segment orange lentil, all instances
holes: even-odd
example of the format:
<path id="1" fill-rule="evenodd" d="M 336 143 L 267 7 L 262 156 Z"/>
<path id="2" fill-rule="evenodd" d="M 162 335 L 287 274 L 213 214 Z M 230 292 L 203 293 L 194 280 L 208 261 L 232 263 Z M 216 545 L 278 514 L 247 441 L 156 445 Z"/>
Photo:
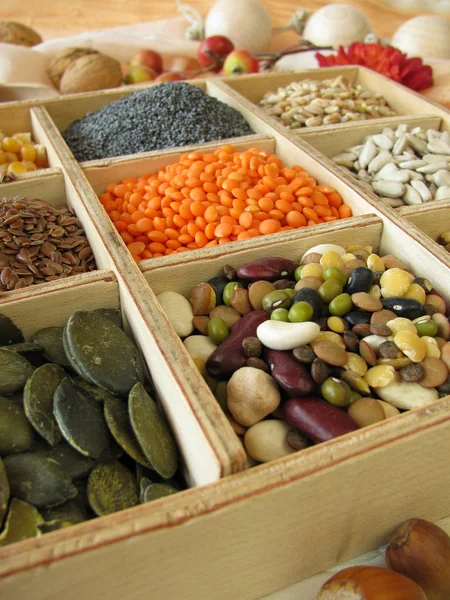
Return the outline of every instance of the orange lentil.
<path id="1" fill-rule="evenodd" d="M 260 222 L 259 229 L 260 233 L 264 235 L 272 233 L 275 233 L 279 228 L 279 223 L 277 220 L 273 219 L 268 219 Z"/>
<path id="2" fill-rule="evenodd" d="M 107 185 L 105 192 L 99 195 L 99 200 L 136 261 L 245 239 L 306 226 L 329 222 L 353 215 L 350 207 L 344 205 L 341 197 L 331 186 L 318 184 L 301 166 L 285 167 L 275 155 L 254 148 L 238 153 L 232 146 L 224 146 L 210 153 L 198 151 L 183 154 L 178 162 L 163 167 L 156 173 L 147 173 L 137 178 L 130 177 Z"/>
<path id="3" fill-rule="evenodd" d="M 221 223 L 214 229 L 214 234 L 216 238 L 226 238 L 227 237 L 231 234 L 232 230 L 232 225 L 228 223 Z M 220 239 L 219 240 L 220 243 Z"/>
<path id="4" fill-rule="evenodd" d="M 305 217 L 309 220 L 315 221 L 317 223 L 319 218 L 316 212 L 316 211 L 311 208 L 306 207 L 303 209 L 303 213 Z"/>
<path id="5" fill-rule="evenodd" d="M 339 216 L 342 220 L 342 218 L 347 218 L 352 216 L 352 212 L 351 209 L 348 205 L 342 204 L 338 209 Z"/>
<path id="6" fill-rule="evenodd" d="M 320 191 L 314 190 L 312 194 L 311 193 L 311 198 L 316 205 L 328 206 L 329 205 L 329 201 L 327 197 L 322 193 Z"/>
<path id="7" fill-rule="evenodd" d="M 149 249 L 153 254 L 158 253 L 164 253 L 165 249 L 165 245 L 159 242 L 151 242 L 148 247 Z"/>
<path id="8" fill-rule="evenodd" d="M 145 249 L 145 244 L 141 242 L 132 242 L 128 244 L 128 248 L 131 253 L 134 254 L 141 254 Z"/>
<path id="9" fill-rule="evenodd" d="M 300 212 L 296 210 L 292 211 L 286 215 L 286 220 L 287 224 L 295 228 L 302 227 L 306 226 L 307 222 L 307 221 L 304 215 Z"/>

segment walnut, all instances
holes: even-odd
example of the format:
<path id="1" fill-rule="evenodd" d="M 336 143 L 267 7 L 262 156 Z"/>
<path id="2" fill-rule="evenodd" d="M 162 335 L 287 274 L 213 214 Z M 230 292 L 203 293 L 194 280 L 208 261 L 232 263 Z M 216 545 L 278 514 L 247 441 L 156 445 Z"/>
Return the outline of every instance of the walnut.
<path id="1" fill-rule="evenodd" d="M 122 72 L 120 63 L 111 57 L 98 53 L 96 54 L 91 54 L 80 57 L 71 63 L 64 73 L 60 81 L 60 92 L 63 94 L 68 94 L 108 89 L 120 86 L 122 82 Z"/>
<path id="2" fill-rule="evenodd" d="M 42 38 L 36 31 L 20 23 L 5 21 L 0 21 L 0 42 L 30 47 L 42 43 Z"/>

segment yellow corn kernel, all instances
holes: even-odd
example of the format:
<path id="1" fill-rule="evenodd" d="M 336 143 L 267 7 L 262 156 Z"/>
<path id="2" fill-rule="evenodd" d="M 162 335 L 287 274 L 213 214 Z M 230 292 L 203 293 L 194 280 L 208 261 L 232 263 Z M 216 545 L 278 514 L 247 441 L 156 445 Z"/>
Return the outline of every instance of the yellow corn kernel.
<path id="1" fill-rule="evenodd" d="M 383 297 L 390 297 L 403 296 L 408 289 L 414 278 L 413 275 L 402 269 L 394 267 L 387 270 L 381 275 L 380 282 L 381 290 Z"/>
<path id="2" fill-rule="evenodd" d="M 309 263 L 304 265 L 301 271 L 301 279 L 304 279 L 306 277 L 315 277 L 322 281 L 323 281 L 323 269 L 321 265 L 317 263 Z"/>
<path id="3" fill-rule="evenodd" d="M 346 253 L 342 255 L 340 257 L 344 265 L 352 260 L 353 260 L 356 258 L 354 254 L 350 253 Z"/>
<path id="4" fill-rule="evenodd" d="M 356 244 L 349 246 L 346 250 L 347 253 L 351 253 L 355 250 L 364 250 L 364 246 L 363 246 L 359 244 Z"/>
<path id="5" fill-rule="evenodd" d="M 346 370 L 352 371 L 354 373 L 362 377 L 365 375 L 368 369 L 368 366 L 366 362 L 359 354 L 348 352 L 348 362 L 342 367 Z"/>
<path id="6" fill-rule="evenodd" d="M 36 151 L 35 147 L 31 144 L 24 144 L 21 149 L 20 152 L 20 156 L 21 154 L 22 161 L 27 161 L 34 162 L 36 159 Z"/>
<path id="7" fill-rule="evenodd" d="M 387 365 L 378 365 L 369 369 L 364 376 L 364 380 L 372 387 L 383 387 L 387 385 L 393 381 L 395 374 L 395 370 L 393 366 Z"/>
<path id="8" fill-rule="evenodd" d="M 36 144 L 35 147 L 36 152 L 36 156 L 35 163 L 38 168 L 44 168 L 48 166 L 48 162 L 46 149 L 44 145 L 40 144 Z"/>
<path id="9" fill-rule="evenodd" d="M 379 256 L 375 254 L 370 254 L 368 258 L 367 259 L 367 267 L 373 271 L 374 272 L 383 272 L 385 271 L 385 267 L 383 262 Z"/>
<path id="10" fill-rule="evenodd" d="M 320 266 L 324 269 L 328 267 L 333 266 L 340 268 L 345 264 L 342 261 L 341 256 L 337 253 L 330 250 L 325 252 L 322 255 L 320 259 Z"/>
<path id="11" fill-rule="evenodd" d="M 21 132 L 14 134 L 12 137 L 17 140 L 23 144 L 31 144 L 32 142 L 32 134 L 29 132 Z"/>
<path id="12" fill-rule="evenodd" d="M 343 338 L 338 334 L 334 332 L 330 331 L 321 331 L 314 339 L 310 344 L 314 351 L 314 344 L 320 341 L 328 341 L 333 342 L 345 349 L 345 344 Z"/>
<path id="13" fill-rule="evenodd" d="M 414 334 L 409 331 L 401 331 L 395 335 L 394 342 L 403 353 L 414 362 L 420 362 L 426 357 L 426 345 L 417 334 Z"/>
<path id="14" fill-rule="evenodd" d="M 416 300 L 422 304 L 425 304 L 426 295 L 425 291 L 422 286 L 416 283 L 412 283 L 405 292 L 404 297 L 412 298 L 412 299 Z"/>
<path id="15" fill-rule="evenodd" d="M 0 150 L 0 165 L 2 165 L 6 163 L 7 162 L 6 157 L 6 155 L 4 151 Z"/>
<path id="16" fill-rule="evenodd" d="M 31 161 L 22 161 L 22 163 L 25 167 L 27 172 L 36 171 L 37 169 L 37 167 L 35 163 Z"/>
<path id="17" fill-rule="evenodd" d="M 378 299 L 381 299 L 381 290 L 379 285 L 375 284 L 371 286 L 368 293 L 372 296 Z"/>
<path id="18" fill-rule="evenodd" d="M 440 358 L 441 354 L 440 348 L 439 348 L 438 344 L 434 338 L 430 336 L 422 336 L 421 339 L 425 344 L 426 346 L 426 356 L 429 357 Z"/>
<path id="19" fill-rule="evenodd" d="M 7 152 L 6 150 L 5 154 L 6 162 L 8 163 L 15 162 L 19 161 L 19 158 L 17 154 L 12 152 Z"/>
<path id="20" fill-rule="evenodd" d="M 2 142 L 2 149 L 6 152 L 16 153 L 20 152 L 21 144 L 18 140 L 11 137 L 5 137 Z"/>
<path id="21" fill-rule="evenodd" d="M 26 172 L 26 167 L 20 162 L 16 161 L 11 163 L 8 166 L 7 173 L 9 174 L 16 175 L 20 175 Z"/>
<path id="22" fill-rule="evenodd" d="M 398 317 L 391 320 L 385 324 L 391 329 L 393 335 L 395 335 L 401 331 L 408 331 L 413 334 L 417 335 L 417 330 L 415 326 L 412 321 L 406 318 Z"/>

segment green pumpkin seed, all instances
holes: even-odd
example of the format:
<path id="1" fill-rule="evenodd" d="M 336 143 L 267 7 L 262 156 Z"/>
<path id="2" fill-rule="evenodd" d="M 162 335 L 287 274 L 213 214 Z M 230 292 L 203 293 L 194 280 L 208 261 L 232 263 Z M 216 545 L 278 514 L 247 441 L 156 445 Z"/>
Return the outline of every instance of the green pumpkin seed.
<path id="1" fill-rule="evenodd" d="M 57 463 L 37 454 L 27 453 L 9 455 L 4 459 L 4 463 L 10 486 L 11 495 L 30 503 L 39 508 L 58 505 L 76 496 L 77 492 L 76 488 L 66 476 Z"/>
<path id="2" fill-rule="evenodd" d="M 138 383 L 132 389 L 129 396 L 129 412 L 131 424 L 135 435 L 146 457 L 155 471 L 165 479 L 172 477 L 177 469 L 177 450 L 175 442 L 163 415 L 156 404 L 148 394 L 142 384 Z"/>
<path id="3" fill-rule="evenodd" d="M 9 484 L 4 463 L 0 457 L 0 531 L 6 513 L 10 494 Z"/>
<path id="4" fill-rule="evenodd" d="M 6 520 L 4 529 L 0 535 L 0 547 L 30 538 L 36 537 L 40 535 L 39 526 L 43 521 L 42 517 L 34 506 L 17 498 L 12 498 L 11 505 Z"/>
<path id="5" fill-rule="evenodd" d="M 121 313 L 119 309 L 113 309 L 101 308 L 99 309 L 95 309 L 94 313 L 95 312 L 99 313 L 113 321 L 116 325 L 122 329 L 122 318 Z"/>
<path id="6" fill-rule="evenodd" d="M 72 314 L 64 330 L 63 340 L 65 351 L 74 370 L 89 382 L 105 389 L 113 394 L 126 395 L 137 382 L 144 380 L 144 367 L 137 348 L 126 335 L 112 320 L 97 311 L 85 312 L 79 311 Z"/>
<path id="7" fill-rule="evenodd" d="M 142 477 L 139 481 L 139 494 L 140 502 L 143 503 L 144 501 L 145 492 L 148 486 L 152 485 L 153 483 L 150 479 L 146 477 Z"/>
<path id="8" fill-rule="evenodd" d="M 23 342 L 15 344 L 8 345 L 6 349 L 16 352 L 20 354 L 39 353 L 43 352 L 43 347 L 35 343 L 31 342 Z"/>
<path id="9" fill-rule="evenodd" d="M 107 391 L 95 385 L 91 384 L 86 381 L 81 377 L 74 378 L 74 380 L 78 386 L 80 386 L 88 395 L 92 399 L 100 403 L 104 403 L 107 398 L 116 398 Z"/>
<path id="10" fill-rule="evenodd" d="M 0 394 L 11 394 L 22 389 L 34 370 L 31 364 L 24 358 L 21 355 L 3 348 L 0 348 Z"/>
<path id="11" fill-rule="evenodd" d="M 0 396 L 0 456 L 6 456 L 13 453 L 19 453 L 29 450 L 33 442 L 33 430 L 26 418 L 23 408 L 17 403 L 12 401 L 8 398 Z"/>
<path id="12" fill-rule="evenodd" d="M 102 407 L 87 396 L 83 389 L 76 385 L 70 378 L 66 377 L 57 388 L 54 395 L 54 416 L 64 437 L 73 448 L 83 455 L 92 458 L 98 459 L 109 449 L 112 441 L 104 417 Z"/>
<path id="13" fill-rule="evenodd" d="M 152 468 L 142 451 L 132 429 L 128 412 L 128 407 L 126 403 L 119 399 L 112 396 L 106 399 L 104 406 L 104 415 L 110 431 L 116 441 L 126 453 L 136 461 L 144 466 Z"/>
<path id="14" fill-rule="evenodd" d="M 36 431 L 53 447 L 63 439 L 53 414 L 53 403 L 54 393 L 66 375 L 63 369 L 57 365 L 48 363 L 36 369 L 25 385 L 24 392 L 24 405 L 25 413 L 29 421 Z"/>
<path id="15" fill-rule="evenodd" d="M 142 502 L 144 503 L 148 502 L 170 495 L 178 492 L 179 490 L 167 484 L 163 483 L 154 483 L 147 486 L 144 492 Z"/>
<path id="16" fill-rule="evenodd" d="M 74 481 L 87 477 L 96 464 L 96 460 L 84 456 L 72 448 L 72 447 L 64 441 L 53 448 L 42 450 L 38 452 L 40 455 L 57 462 L 68 478 Z"/>
<path id="17" fill-rule="evenodd" d="M 67 368 L 71 366 L 64 349 L 63 340 L 63 335 L 64 327 L 47 327 L 36 332 L 33 338 L 33 342 L 43 348 L 45 357 L 49 361 L 62 367 Z"/>
<path id="18" fill-rule="evenodd" d="M 0 314 L 0 346 L 6 346 L 12 344 L 16 344 L 24 342 L 24 338 L 22 333 L 19 328 L 15 325 L 11 319 L 5 315 Z"/>
<path id="19" fill-rule="evenodd" d="M 76 497 L 60 505 L 52 508 L 42 508 L 41 513 L 48 530 L 60 529 L 69 525 L 83 522 L 89 518 L 82 502 Z M 42 527 L 39 528 L 42 532 Z"/>
<path id="20" fill-rule="evenodd" d="M 112 461 L 97 466 L 92 472 L 89 477 L 87 490 L 89 503 L 93 511 L 99 516 L 105 515 L 137 505 L 139 501 L 138 489 L 134 478 L 130 471 L 117 461 Z"/>

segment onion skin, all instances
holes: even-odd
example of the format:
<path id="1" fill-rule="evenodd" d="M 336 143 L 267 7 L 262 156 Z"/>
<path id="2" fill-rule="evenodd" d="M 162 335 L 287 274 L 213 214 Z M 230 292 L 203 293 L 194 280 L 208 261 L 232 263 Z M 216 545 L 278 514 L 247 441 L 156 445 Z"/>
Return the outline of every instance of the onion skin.
<path id="1" fill-rule="evenodd" d="M 426 596 L 416 583 L 401 574 L 384 568 L 367 566 L 357 566 L 344 569 L 333 576 L 323 585 L 316 600 L 427 600 Z"/>
<path id="2" fill-rule="evenodd" d="M 412 579 L 423 589 L 429 600 L 450 600 L 450 537 L 439 527 L 435 524 L 422 519 L 411 519 L 402 524 L 395 533 L 386 550 L 386 563 L 388 567 Z"/>

